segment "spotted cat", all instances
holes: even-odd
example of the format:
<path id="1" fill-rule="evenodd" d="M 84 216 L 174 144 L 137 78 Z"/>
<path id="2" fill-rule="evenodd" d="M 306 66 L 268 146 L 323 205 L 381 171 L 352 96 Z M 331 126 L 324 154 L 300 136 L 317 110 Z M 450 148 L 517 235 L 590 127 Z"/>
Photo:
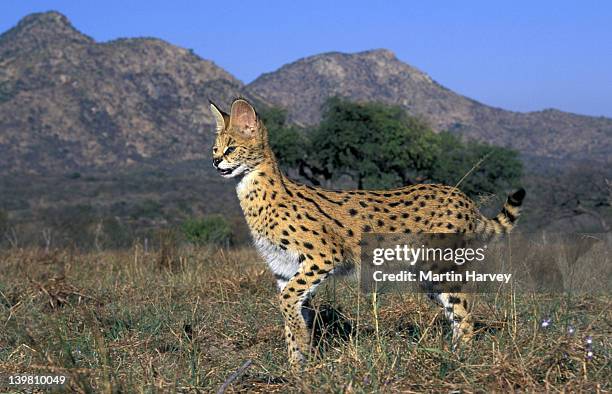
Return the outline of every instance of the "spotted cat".
<path id="1" fill-rule="evenodd" d="M 518 218 L 525 191 L 521 189 L 510 196 L 499 214 L 492 219 L 484 217 L 469 198 L 454 187 L 434 184 L 419 184 L 391 190 L 328 190 L 298 183 L 287 178 L 281 171 L 269 145 L 267 130 L 251 105 L 245 99 L 237 99 L 232 104 L 229 116 L 212 103 L 211 108 L 216 120 L 216 139 L 213 149 L 213 165 L 224 178 L 242 177 L 237 186 L 237 195 L 256 246 L 276 277 L 280 296 L 280 304 L 285 323 L 285 333 L 290 363 L 298 369 L 310 352 L 310 328 L 302 313 L 302 309 L 317 287 L 331 275 L 345 273 L 359 266 L 359 244 L 362 234 L 371 232 L 384 233 L 469 233 L 492 234 L 509 232 Z M 434 296 L 445 308 L 446 315 L 453 323 L 453 341 L 470 339 L 473 329 L 467 295 L 459 293 L 442 293 Z"/>

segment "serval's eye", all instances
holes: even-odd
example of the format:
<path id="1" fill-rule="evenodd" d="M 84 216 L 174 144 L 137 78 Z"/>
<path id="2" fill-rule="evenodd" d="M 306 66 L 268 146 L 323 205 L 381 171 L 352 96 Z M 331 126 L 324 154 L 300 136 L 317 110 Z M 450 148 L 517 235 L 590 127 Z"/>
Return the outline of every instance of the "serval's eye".
<path id="1" fill-rule="evenodd" d="M 224 154 L 225 155 L 232 153 L 234 150 L 235 152 L 236 147 L 234 146 L 230 146 L 225 149 Z"/>

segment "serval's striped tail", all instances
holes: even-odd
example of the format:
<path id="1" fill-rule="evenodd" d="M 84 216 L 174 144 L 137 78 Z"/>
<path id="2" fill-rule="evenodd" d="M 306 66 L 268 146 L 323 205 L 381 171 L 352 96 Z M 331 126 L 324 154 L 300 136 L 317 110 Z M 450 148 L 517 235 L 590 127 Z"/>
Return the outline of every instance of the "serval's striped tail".
<path id="1" fill-rule="evenodd" d="M 476 230 L 477 233 L 483 233 L 486 235 L 500 234 L 509 233 L 513 228 L 520 215 L 521 206 L 526 194 L 525 190 L 522 188 L 517 191 L 509 195 L 502 209 L 498 215 L 491 219 L 483 218 Z"/>

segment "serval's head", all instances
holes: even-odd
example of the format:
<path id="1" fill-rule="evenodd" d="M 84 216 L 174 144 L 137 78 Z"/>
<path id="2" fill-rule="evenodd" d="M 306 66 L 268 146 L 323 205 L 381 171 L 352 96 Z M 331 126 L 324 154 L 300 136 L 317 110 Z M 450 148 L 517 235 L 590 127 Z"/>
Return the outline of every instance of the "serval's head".
<path id="1" fill-rule="evenodd" d="M 237 99 L 233 101 L 229 115 L 220 110 L 212 101 L 210 106 L 216 120 L 216 138 L 213 148 L 213 165 L 223 177 L 230 178 L 245 174 L 251 171 L 264 161 L 266 156 L 267 136 L 265 128 L 251 105 L 245 99 Z"/>

